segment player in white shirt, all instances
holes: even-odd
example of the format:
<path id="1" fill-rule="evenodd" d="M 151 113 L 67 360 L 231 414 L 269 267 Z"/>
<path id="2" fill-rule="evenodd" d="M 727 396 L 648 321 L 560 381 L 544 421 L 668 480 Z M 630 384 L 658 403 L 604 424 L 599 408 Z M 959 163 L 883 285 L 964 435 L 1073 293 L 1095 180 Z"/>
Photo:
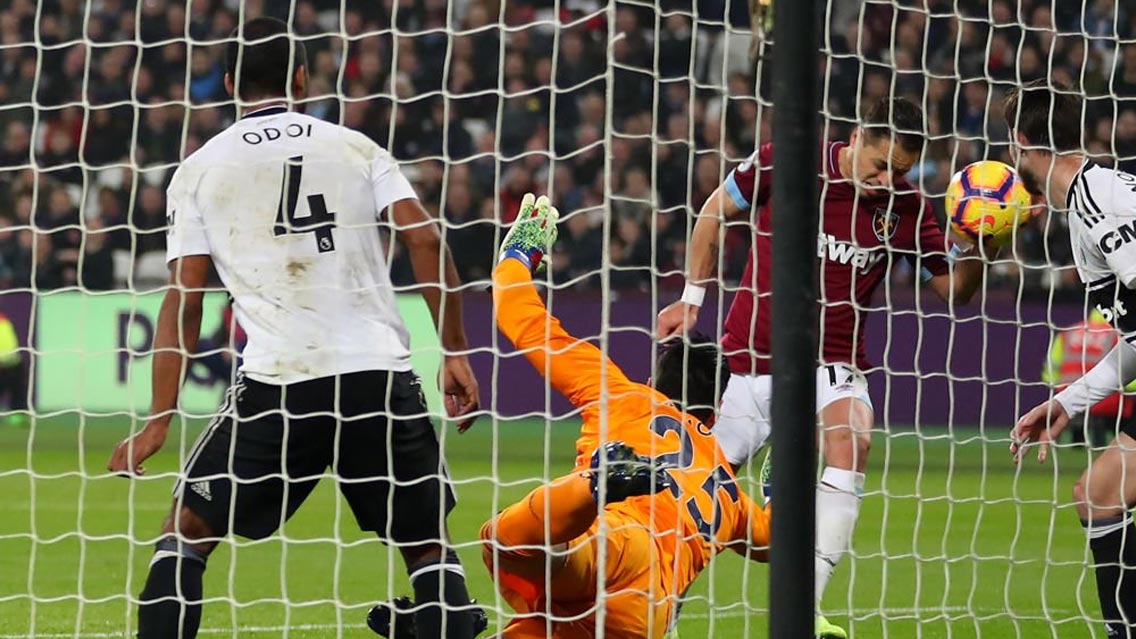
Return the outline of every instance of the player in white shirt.
<path id="1" fill-rule="evenodd" d="M 1016 462 L 1022 458 L 1026 444 L 1038 442 L 1038 461 L 1045 461 L 1049 446 L 1073 420 L 1082 421 L 1091 405 L 1121 390 L 1136 377 L 1136 176 L 1094 163 L 1081 152 L 1082 98 L 1069 88 L 1041 79 L 1012 92 L 1005 101 L 1005 113 L 1019 170 L 1028 189 L 1046 198 L 1053 209 L 1066 209 L 1077 270 L 1086 287 L 1089 306 L 1100 312 L 1121 335 L 1112 351 L 1079 380 L 1021 417 L 1011 433 L 1011 451 Z M 1077 481 L 1073 491 L 1076 510 L 1085 528 L 1094 559 L 1098 594 L 1108 637 L 1136 637 L 1136 531 L 1129 510 L 1136 502 L 1136 429 L 1122 420 L 1114 440 Z"/>
<path id="2" fill-rule="evenodd" d="M 474 615 L 456 554 L 447 545 L 444 520 L 455 502 L 418 380 L 411 369 L 408 332 L 399 314 L 377 225 L 384 209 L 406 248 L 448 354 L 443 365 L 447 408 L 468 429 L 477 408 L 478 387 L 466 358 L 457 273 L 437 229 L 389 153 L 360 133 L 288 110 L 289 99 L 305 97 L 306 59 L 302 42 L 292 41 L 283 22 L 261 17 L 245 23 L 228 46 L 226 86 L 244 106 L 242 118 L 183 161 L 168 188 L 168 257 L 172 277 L 159 316 L 154 345 L 152 414 L 144 429 L 117 446 L 108 466 L 113 471 L 142 475 L 144 461 L 159 450 L 167 435 L 187 362 L 184 354 L 196 352 L 207 273 L 213 266 L 235 301 L 235 316 L 248 335 L 241 373 L 222 406 L 188 456 L 139 601 L 139 639 L 193 638 L 200 623 L 203 573 L 210 551 L 229 532 L 258 540 L 275 532 L 297 509 L 329 466 L 362 529 L 400 547 L 420 609 L 414 618 L 418 638 L 472 638 Z"/>

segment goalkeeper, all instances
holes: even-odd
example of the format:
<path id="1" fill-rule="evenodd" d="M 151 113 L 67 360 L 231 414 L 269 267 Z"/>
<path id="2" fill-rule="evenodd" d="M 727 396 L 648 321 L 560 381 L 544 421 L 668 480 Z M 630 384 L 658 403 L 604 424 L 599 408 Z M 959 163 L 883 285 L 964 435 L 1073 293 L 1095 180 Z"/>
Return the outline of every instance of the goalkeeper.
<path id="1" fill-rule="evenodd" d="M 710 428 L 721 389 L 729 376 L 717 345 L 708 340 L 672 341 L 659 357 L 653 384 L 633 383 L 593 345 L 570 336 L 547 311 L 533 286 L 532 275 L 555 238 L 558 214 L 545 197 L 534 203 L 531 193 L 524 198 L 517 222 L 505 239 L 493 279 L 494 303 L 500 330 L 554 386 L 583 411 L 575 470 L 530 493 L 483 525 L 484 558 L 505 600 L 519 613 L 504 630 L 503 637 L 589 637 L 597 634 L 597 573 L 603 572 L 604 637 L 661 637 L 674 617 L 679 598 L 718 551 L 728 548 L 761 560 L 768 545 L 769 515 L 743 493 Z"/>

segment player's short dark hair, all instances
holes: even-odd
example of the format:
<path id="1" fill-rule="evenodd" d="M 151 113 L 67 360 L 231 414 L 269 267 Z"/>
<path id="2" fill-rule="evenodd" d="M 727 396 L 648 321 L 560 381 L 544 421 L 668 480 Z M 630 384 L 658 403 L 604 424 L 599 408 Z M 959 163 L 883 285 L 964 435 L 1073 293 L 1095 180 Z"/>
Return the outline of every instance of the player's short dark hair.
<path id="1" fill-rule="evenodd" d="M 1030 145 L 1060 152 L 1074 151 L 1082 149 L 1081 132 L 1083 101 L 1081 96 L 1059 81 L 1047 79 L 1039 79 L 1011 89 L 1003 100 L 1004 116 L 1008 128 L 1024 135 Z"/>
<path id="2" fill-rule="evenodd" d="M 902 149 L 910 153 L 921 153 L 923 149 L 925 124 L 922 109 L 909 99 L 901 97 L 885 97 L 877 100 L 869 106 L 860 123 L 861 134 L 871 143 L 887 136 L 892 136 Z"/>
<path id="3" fill-rule="evenodd" d="M 291 38 L 287 24 L 274 18 L 262 17 L 247 21 L 232 32 L 226 53 L 226 70 L 232 78 L 239 97 L 246 99 L 286 95 L 290 80 L 298 68 L 307 66 L 306 50 L 302 42 Z"/>
<path id="4" fill-rule="evenodd" d="M 705 335 L 693 333 L 686 340 L 676 339 L 663 343 L 656 364 L 656 370 L 653 380 L 654 388 L 684 408 L 685 412 L 708 424 L 715 412 L 730 376 L 730 372 L 717 342 Z"/>

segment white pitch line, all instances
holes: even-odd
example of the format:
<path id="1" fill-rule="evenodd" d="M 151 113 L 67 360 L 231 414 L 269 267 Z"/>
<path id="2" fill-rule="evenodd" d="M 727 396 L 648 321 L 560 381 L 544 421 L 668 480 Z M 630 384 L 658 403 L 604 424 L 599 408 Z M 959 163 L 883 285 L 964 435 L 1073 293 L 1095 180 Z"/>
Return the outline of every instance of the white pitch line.
<path id="1" fill-rule="evenodd" d="M 858 608 L 847 611 L 829 611 L 834 616 L 862 617 L 871 615 L 892 616 L 918 615 L 922 618 L 940 616 L 955 613 L 969 612 L 982 616 L 993 615 L 1041 617 L 1047 615 L 1076 615 L 1081 613 L 1070 609 L 1057 609 L 1009 612 L 1003 609 L 984 608 L 974 609 L 964 606 L 948 606 L 944 607 L 920 607 Z M 128 636 L 124 632 L 104 632 L 96 633 L 71 633 L 0 634 L 0 639 L 124 639 Z M 300 624 L 287 626 L 240 626 L 239 633 L 319 630 L 354 629 L 366 628 L 365 624 Z M 762 611 L 727 610 L 714 613 L 690 613 L 680 614 L 680 621 L 684 619 L 735 618 L 749 615 L 757 617 L 764 616 Z M 198 635 L 231 635 L 237 632 L 237 628 L 204 628 L 199 631 Z"/>

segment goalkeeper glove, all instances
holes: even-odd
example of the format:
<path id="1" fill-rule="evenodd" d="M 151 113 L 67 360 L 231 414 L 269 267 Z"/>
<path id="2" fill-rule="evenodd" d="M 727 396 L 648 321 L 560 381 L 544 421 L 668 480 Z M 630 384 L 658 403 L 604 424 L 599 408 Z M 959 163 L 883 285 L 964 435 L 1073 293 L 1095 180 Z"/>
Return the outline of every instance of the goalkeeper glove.
<path id="1" fill-rule="evenodd" d="M 516 220 L 502 242 L 500 256 L 498 262 L 510 258 L 519 259 L 534 275 L 547 260 L 547 255 L 556 239 L 559 214 L 545 195 L 535 199 L 532 193 L 525 193 Z"/>

